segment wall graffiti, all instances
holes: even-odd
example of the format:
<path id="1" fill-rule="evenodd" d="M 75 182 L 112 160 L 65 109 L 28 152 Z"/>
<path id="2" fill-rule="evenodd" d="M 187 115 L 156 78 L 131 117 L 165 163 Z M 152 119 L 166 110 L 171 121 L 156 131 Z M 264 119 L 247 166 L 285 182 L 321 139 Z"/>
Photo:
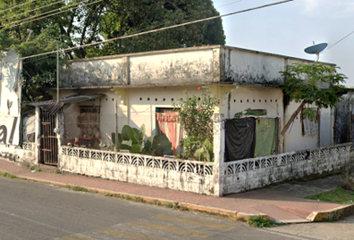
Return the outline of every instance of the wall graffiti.
<path id="1" fill-rule="evenodd" d="M 13 120 L 12 125 L 10 129 L 10 134 L 8 139 L 8 129 L 9 125 L 0 125 L 0 144 L 11 145 L 17 145 L 18 143 L 18 139 L 16 135 L 14 134 L 18 132 L 17 125 L 18 119 L 16 116 Z"/>
<path id="2" fill-rule="evenodd" d="M 20 133 L 20 126 L 19 121 L 21 113 L 20 109 L 21 89 L 21 85 L 20 76 L 22 63 L 17 54 L 10 50 L 11 51 L 6 52 L 2 52 L 3 58 L 1 59 L 0 70 L 0 136 L 0 144 L 11 145 L 19 145 Z"/>

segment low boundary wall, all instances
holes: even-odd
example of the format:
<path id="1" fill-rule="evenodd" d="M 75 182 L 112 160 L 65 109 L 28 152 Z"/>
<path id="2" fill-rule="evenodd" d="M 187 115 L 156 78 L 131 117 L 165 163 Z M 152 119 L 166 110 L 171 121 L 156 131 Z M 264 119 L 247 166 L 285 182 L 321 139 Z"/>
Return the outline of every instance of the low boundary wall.
<path id="1" fill-rule="evenodd" d="M 158 157 L 146 155 L 135 154 L 77 148 L 64 146 L 60 147 L 59 168 L 62 171 L 75 173 L 115 180 L 151 186 L 191 192 L 200 194 L 213 195 L 214 191 L 213 167 L 213 163 L 206 163 L 198 161 L 192 161 L 172 158 Z"/>
<path id="2" fill-rule="evenodd" d="M 261 188 L 268 185 L 285 181 L 299 179 L 308 176 L 322 176 L 333 173 L 341 169 L 345 164 L 349 162 L 351 155 L 352 143 L 347 143 L 345 144 L 337 145 L 310 150 L 300 151 L 262 157 L 249 159 L 240 160 L 232 162 L 224 163 L 223 170 L 223 174 L 221 174 L 221 182 L 223 191 L 223 195 Z"/>

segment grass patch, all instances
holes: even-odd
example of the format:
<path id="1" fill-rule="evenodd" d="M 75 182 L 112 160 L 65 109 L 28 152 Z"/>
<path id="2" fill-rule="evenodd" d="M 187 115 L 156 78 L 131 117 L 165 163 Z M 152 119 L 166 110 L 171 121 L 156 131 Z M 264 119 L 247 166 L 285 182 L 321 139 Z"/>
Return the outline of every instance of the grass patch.
<path id="1" fill-rule="evenodd" d="M 336 189 L 318 194 L 312 195 L 305 198 L 318 201 L 334 203 L 341 204 L 349 204 L 354 202 L 354 192 L 352 191 L 348 191 L 344 189 L 341 187 L 337 187 Z"/>
<path id="2" fill-rule="evenodd" d="M 262 228 L 267 227 L 273 227 L 281 225 L 272 220 L 270 220 L 266 217 L 262 216 L 253 216 L 248 219 L 247 222 L 250 226 Z"/>
<path id="3" fill-rule="evenodd" d="M 1 173 L 1 176 L 4 177 L 13 179 L 18 178 L 16 176 L 9 173 Z"/>
<path id="4" fill-rule="evenodd" d="M 171 203 L 169 202 L 165 204 L 162 205 L 168 208 L 172 208 L 175 206 Z"/>
<path id="5" fill-rule="evenodd" d="M 76 186 L 72 187 L 71 186 L 71 190 L 75 191 L 88 192 L 88 189 L 84 187 Z"/>

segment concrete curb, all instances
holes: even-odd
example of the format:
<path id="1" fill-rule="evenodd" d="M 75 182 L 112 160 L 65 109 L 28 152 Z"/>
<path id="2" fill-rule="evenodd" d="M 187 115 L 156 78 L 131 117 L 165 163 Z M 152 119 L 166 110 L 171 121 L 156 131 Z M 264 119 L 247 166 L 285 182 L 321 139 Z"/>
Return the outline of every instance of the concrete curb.
<path id="1" fill-rule="evenodd" d="M 351 205 L 347 205 L 336 208 L 326 211 L 318 211 L 320 212 L 315 211 L 310 214 L 307 218 L 308 220 L 312 222 L 331 221 L 335 221 L 341 218 L 342 218 L 353 215 L 354 213 L 354 204 L 349 204 Z"/>
<path id="2" fill-rule="evenodd" d="M 121 192 L 109 191 L 102 189 L 94 188 L 90 187 L 73 185 L 54 181 L 41 179 L 19 175 L 15 177 L 32 181 L 61 187 L 65 187 L 73 190 L 77 187 L 85 188 L 89 192 L 102 194 L 106 196 L 114 197 L 132 201 L 145 203 L 172 208 L 178 210 L 186 210 L 193 211 L 215 215 L 222 216 L 234 221 L 238 221 L 247 222 L 252 217 L 262 217 L 266 221 L 271 221 L 270 217 L 266 214 L 261 213 L 259 214 L 253 214 L 235 211 L 231 211 L 223 209 L 182 202 L 175 202 L 171 200 L 157 198 L 147 197 L 139 195 Z M 315 211 L 308 215 L 307 219 L 299 220 L 300 219 L 288 220 L 277 220 L 276 223 L 288 224 L 303 223 L 327 221 L 333 221 L 347 216 L 354 215 L 354 204 L 350 204 L 326 211 L 317 212 Z M 6 170 L 0 169 L 0 173 L 6 173 L 13 174 Z"/>
<path id="3" fill-rule="evenodd" d="M 115 197 L 127 200 L 138 202 L 147 203 L 155 205 L 168 207 L 179 210 L 185 210 L 198 212 L 221 216 L 229 219 L 235 221 L 239 221 L 246 222 L 252 217 L 263 217 L 265 221 L 270 221 L 269 215 L 263 214 L 252 214 L 216 208 L 182 202 L 175 202 L 171 200 L 156 198 L 147 197 L 139 195 L 121 192 L 109 191 L 102 189 L 94 188 L 85 186 L 81 186 L 73 185 L 55 181 L 39 179 L 37 178 L 18 175 L 17 178 L 24 179 L 35 182 L 47 184 L 72 189 L 76 187 L 80 187 L 84 188 L 89 192 L 102 194 L 106 196 Z M 12 173 L 2 169 L 0 169 L 0 173 L 7 173 L 12 174 Z"/>

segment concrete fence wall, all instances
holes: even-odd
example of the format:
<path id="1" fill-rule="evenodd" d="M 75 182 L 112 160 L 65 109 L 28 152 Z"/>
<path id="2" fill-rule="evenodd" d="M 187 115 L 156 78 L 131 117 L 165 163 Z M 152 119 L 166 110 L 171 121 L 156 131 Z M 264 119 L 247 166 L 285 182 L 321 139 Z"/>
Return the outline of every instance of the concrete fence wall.
<path id="1" fill-rule="evenodd" d="M 145 155 L 96 150 L 81 148 L 75 148 L 63 146 L 60 147 L 59 168 L 62 171 L 82 174 L 97 177 L 157 187 L 192 192 L 200 194 L 214 195 L 213 169 L 213 163 L 207 163 L 196 161 L 191 161 L 171 158 L 157 157 Z"/>
<path id="2" fill-rule="evenodd" d="M 37 161 L 35 156 L 36 154 L 36 144 L 34 143 L 28 142 L 24 142 L 22 146 L 23 147 L 18 146 L 14 146 L 0 145 L 0 153 L 1 157 L 8 159 L 15 162 L 21 163 L 25 161 L 29 163 L 30 164 L 37 164 Z"/>
<path id="3" fill-rule="evenodd" d="M 268 185 L 289 180 L 299 179 L 308 176 L 322 176 L 333 173 L 339 170 L 349 162 L 351 155 L 352 142 L 346 144 L 336 145 L 329 147 L 320 148 L 312 150 L 300 151 L 250 159 L 246 159 L 232 162 L 224 163 L 223 170 L 224 171 L 221 177 L 221 182 L 223 191 L 223 195 L 261 188 Z"/>

